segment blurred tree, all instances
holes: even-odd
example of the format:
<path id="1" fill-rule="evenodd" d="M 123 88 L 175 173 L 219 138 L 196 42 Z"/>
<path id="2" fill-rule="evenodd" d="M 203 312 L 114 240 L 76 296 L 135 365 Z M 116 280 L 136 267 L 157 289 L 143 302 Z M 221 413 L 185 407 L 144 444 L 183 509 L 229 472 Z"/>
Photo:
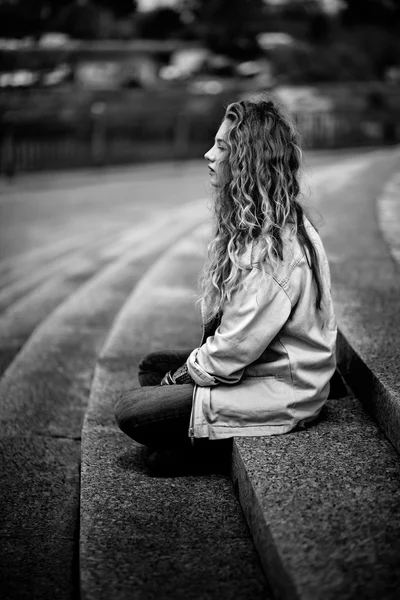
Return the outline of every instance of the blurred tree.
<path id="1" fill-rule="evenodd" d="M 387 29 L 400 28 L 400 0 L 343 0 L 344 8 L 342 11 L 342 19 L 344 26 L 351 27 L 359 26 L 363 24 L 369 24 Z"/>
<path id="2" fill-rule="evenodd" d="M 271 53 L 275 75 L 279 81 L 284 82 L 302 84 L 312 84 L 324 82 L 355 81 L 362 81 L 369 80 L 373 76 L 368 59 L 350 44 L 343 42 L 335 42 L 324 46 L 313 46 L 301 45 L 297 47 L 282 47 L 274 49 Z"/>
<path id="3" fill-rule="evenodd" d="M 54 8 L 57 4 L 56 0 L 37 0 L 33 3 L 29 0 L 0 0 L 0 36 L 5 37 L 12 37 L 37 36 L 46 29 L 46 23 L 53 13 Z M 67 4 L 69 0 L 61 0 L 58 4 L 62 7 Z"/>
<path id="4" fill-rule="evenodd" d="M 320 11 L 310 16 L 308 24 L 308 38 L 311 43 L 324 44 L 331 40 L 334 34 L 335 24 L 335 18 L 323 11 Z"/>
<path id="5" fill-rule="evenodd" d="M 0 37 L 18 37 L 31 36 L 38 37 L 46 31 L 53 31 L 62 27 L 62 31 L 71 35 L 88 39 L 102 37 L 101 31 L 106 30 L 111 32 L 123 28 L 120 21 L 133 16 L 137 7 L 137 0 L 33 0 L 0 0 Z M 119 24 L 112 23 L 114 17 L 119 20 Z"/>
<path id="6" fill-rule="evenodd" d="M 243 59 L 255 57 L 259 53 L 259 49 L 255 39 L 257 34 L 264 30 L 265 0 L 182 0 L 181 8 L 185 15 L 185 20 L 190 23 L 190 27 L 195 37 L 201 40 L 216 53 L 220 53 Z"/>
<path id="7" fill-rule="evenodd" d="M 89 0 L 76 0 L 70 3 L 61 10 L 54 22 L 56 30 L 67 34 L 74 38 L 83 39 L 98 39 L 102 37 L 101 32 L 101 14 L 98 7 L 94 3 Z"/>
<path id="8" fill-rule="evenodd" d="M 386 29 L 372 25 L 364 25 L 353 28 L 347 35 L 353 46 L 363 53 L 367 60 L 370 62 L 374 78 L 381 79 L 385 77 L 387 70 L 391 67 L 398 67 L 400 64 L 400 41 L 399 37 L 395 32 L 391 32 Z"/>
<path id="9" fill-rule="evenodd" d="M 371 66 L 373 78 L 384 79 L 389 68 L 400 66 L 400 0 L 343 0 L 345 6 L 341 14 L 341 20 L 348 39 L 352 45 L 365 55 Z"/>
<path id="10" fill-rule="evenodd" d="M 319 0 L 285 0 L 282 4 L 279 10 L 288 18 L 301 19 L 307 18 L 309 16 L 318 13 L 322 12 L 322 6 Z"/>
<path id="11" fill-rule="evenodd" d="M 294 37 L 309 41 L 312 43 L 325 43 L 333 37 L 335 26 L 335 16 L 325 10 L 324 4 L 319 0 L 284 0 L 281 4 L 277 5 L 275 12 L 278 17 L 278 26 L 280 30 L 290 33 Z"/>
<path id="12" fill-rule="evenodd" d="M 115 16 L 119 18 L 128 17 L 132 16 L 136 12 L 137 8 L 137 0 L 95 0 L 96 4 L 103 6 L 112 11 Z"/>
<path id="13" fill-rule="evenodd" d="M 136 15 L 135 21 L 136 29 L 138 37 L 148 39 L 161 39 L 163 40 L 175 37 L 179 37 L 182 33 L 184 26 L 181 20 L 180 14 L 175 10 L 168 8 L 160 8 Z"/>

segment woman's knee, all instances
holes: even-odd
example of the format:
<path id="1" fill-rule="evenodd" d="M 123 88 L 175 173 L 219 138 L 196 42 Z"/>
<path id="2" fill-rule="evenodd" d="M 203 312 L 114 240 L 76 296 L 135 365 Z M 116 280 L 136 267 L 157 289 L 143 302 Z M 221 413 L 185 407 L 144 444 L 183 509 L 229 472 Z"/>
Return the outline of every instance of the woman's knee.
<path id="1" fill-rule="evenodd" d="M 118 425 L 121 430 L 131 436 L 135 429 L 138 423 L 138 414 L 137 407 L 139 399 L 135 389 L 120 394 L 115 403 L 115 418 Z"/>
<path id="2" fill-rule="evenodd" d="M 153 369 L 165 356 L 165 352 L 156 351 L 152 351 L 143 356 L 138 365 L 139 371 L 145 371 Z"/>
<path id="3" fill-rule="evenodd" d="M 149 407 L 148 399 L 141 388 L 121 393 L 115 403 L 115 418 L 118 425 L 122 432 L 138 443 L 145 445 L 153 445 L 153 440 L 151 430 L 151 425 L 152 419 L 148 409 Z M 150 422 L 150 432 L 149 429 L 149 420 Z"/>
<path id="4" fill-rule="evenodd" d="M 138 368 L 138 376 L 139 382 L 141 386 L 153 386 L 159 384 L 168 367 L 163 369 L 160 363 L 164 355 L 159 352 L 152 352 L 145 355 L 140 362 Z"/>

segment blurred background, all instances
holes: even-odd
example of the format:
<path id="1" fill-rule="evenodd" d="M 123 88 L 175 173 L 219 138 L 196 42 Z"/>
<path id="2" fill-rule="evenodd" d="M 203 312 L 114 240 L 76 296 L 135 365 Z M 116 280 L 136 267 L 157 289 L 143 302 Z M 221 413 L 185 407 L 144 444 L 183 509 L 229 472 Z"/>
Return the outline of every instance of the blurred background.
<path id="1" fill-rule="evenodd" d="M 207 149 L 229 101 L 271 91 L 296 116 L 306 148 L 324 148 L 366 146 L 398 143 L 400 139 L 400 0 L 0 0 L 0 173 L 9 177 L 21 171 L 83 167 L 144 161 L 198 157 Z"/>

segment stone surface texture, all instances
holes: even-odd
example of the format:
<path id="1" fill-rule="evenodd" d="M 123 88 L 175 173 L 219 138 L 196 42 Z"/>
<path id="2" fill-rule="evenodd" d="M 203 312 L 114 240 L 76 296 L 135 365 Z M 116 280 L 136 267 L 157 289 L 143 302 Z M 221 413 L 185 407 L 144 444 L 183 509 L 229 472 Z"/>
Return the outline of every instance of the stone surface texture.
<path id="1" fill-rule="evenodd" d="M 2 459 L 0 463 L 1 492 L 0 513 L 1 542 L 0 559 L 0 595 L 2 599 L 30 600 L 34 598 L 51 598 L 70 599 L 79 588 L 77 551 L 78 543 L 80 440 L 74 440 L 34 435 L 25 437 L 13 436 L 0 437 L 0 452 Z"/>
<path id="2" fill-rule="evenodd" d="M 147 469 L 143 448 L 121 433 L 115 424 L 113 403 L 120 392 L 137 386 L 136 366 L 145 353 L 157 349 L 197 346 L 201 335 L 200 321 L 194 318 L 196 276 L 204 259 L 205 231 L 199 230 L 196 235 L 185 238 L 164 255 L 135 289 L 116 321 L 98 363 L 82 434 L 81 539 L 80 545 L 82 590 L 84 600 L 121 599 L 132 597 L 145 600 L 154 598 L 189 599 L 212 598 L 270 598 L 270 593 L 228 473 L 216 472 L 169 477 L 152 477 Z"/>
<path id="3" fill-rule="evenodd" d="M 265 438 L 236 438 L 234 444 L 233 477 L 238 483 L 241 501 L 271 585 L 277 597 L 288 599 L 301 598 L 305 600 L 362 599 L 396 599 L 400 588 L 400 463 L 398 454 L 357 399 L 349 398 L 340 402 L 333 400 L 328 402 L 323 419 L 317 424 L 305 430 L 281 436 Z"/>
<path id="4" fill-rule="evenodd" d="M 181 599 L 218 598 L 270 598 L 257 556 L 228 473 L 208 473 L 169 477 L 152 477 L 147 469 L 143 449 L 112 427 L 98 427 L 92 427 L 83 438 L 84 449 L 81 528 L 81 580 L 83 599 L 124 599 L 132 597 L 142 600 L 161 598 Z"/>

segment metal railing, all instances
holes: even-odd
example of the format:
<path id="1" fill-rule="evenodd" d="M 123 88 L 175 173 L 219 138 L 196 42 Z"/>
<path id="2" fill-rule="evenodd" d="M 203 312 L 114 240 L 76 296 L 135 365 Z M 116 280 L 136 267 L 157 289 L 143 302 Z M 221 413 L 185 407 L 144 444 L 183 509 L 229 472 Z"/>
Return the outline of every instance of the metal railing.
<path id="1" fill-rule="evenodd" d="M 165 109 L 158 111 L 142 109 L 141 114 L 120 115 L 111 119 L 99 105 L 93 105 L 90 114 L 66 123 L 56 119 L 41 122 L 22 118 L 17 114 L 9 113 L 3 116 L 0 138 L 0 174 L 11 176 L 21 171 L 49 170 L 132 163 L 142 161 L 171 159 L 180 160 L 199 157 L 207 150 L 221 119 L 221 108 L 203 111 L 200 103 L 196 110 L 177 110 Z M 365 111 L 340 112 L 336 111 L 298 113 L 294 115 L 299 127 L 306 148 L 333 148 L 400 143 L 400 114 L 372 114 Z"/>

